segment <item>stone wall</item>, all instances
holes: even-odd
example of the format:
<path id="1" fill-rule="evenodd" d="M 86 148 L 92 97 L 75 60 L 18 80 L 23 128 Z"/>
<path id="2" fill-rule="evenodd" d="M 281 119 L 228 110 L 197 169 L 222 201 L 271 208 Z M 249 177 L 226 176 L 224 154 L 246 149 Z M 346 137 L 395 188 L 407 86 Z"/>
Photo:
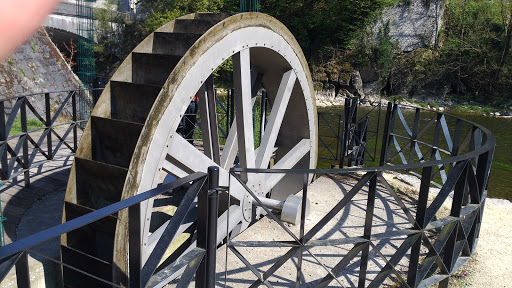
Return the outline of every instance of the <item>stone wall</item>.
<path id="1" fill-rule="evenodd" d="M 0 62 L 0 99 L 4 99 L 16 96 L 51 91 L 60 91 L 77 89 L 80 83 L 77 77 L 72 71 L 58 50 L 52 42 L 43 28 L 41 28 L 16 51 Z M 38 96 L 30 99 L 32 103 L 38 111 L 44 111 L 44 96 Z M 68 93 L 64 92 L 51 94 L 52 101 L 55 105 L 61 103 Z M 15 100 L 6 103 L 7 109 L 11 108 Z"/>
<path id="2" fill-rule="evenodd" d="M 400 1 L 392 8 L 384 11 L 382 19 L 375 27 L 376 33 L 381 26 L 389 21 L 390 25 L 390 35 L 393 41 L 397 42 L 403 51 L 409 52 L 419 48 L 433 47 L 436 44 L 437 38 L 442 25 L 442 20 L 444 0 L 409 0 L 409 3 L 404 3 L 407 1 Z"/>

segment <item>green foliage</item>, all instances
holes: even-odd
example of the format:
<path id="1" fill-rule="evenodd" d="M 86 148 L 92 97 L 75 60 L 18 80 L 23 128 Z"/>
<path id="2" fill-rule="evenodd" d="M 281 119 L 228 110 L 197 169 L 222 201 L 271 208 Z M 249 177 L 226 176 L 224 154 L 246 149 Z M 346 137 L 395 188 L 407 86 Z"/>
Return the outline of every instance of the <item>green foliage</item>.
<path id="1" fill-rule="evenodd" d="M 141 3 L 141 13 L 150 16 L 144 21 L 138 22 L 137 25 L 139 25 L 143 35 L 148 35 L 161 26 L 170 21 L 177 18 L 190 13 L 203 12 L 219 12 L 222 8 L 223 4 L 223 0 L 150 0 L 146 0 Z"/>
<path id="2" fill-rule="evenodd" d="M 487 106 L 483 106 L 472 104 L 468 104 L 470 105 L 458 105 L 453 108 L 452 111 L 456 112 L 465 113 L 471 113 L 475 112 L 486 113 L 497 112 L 500 110 L 497 108 Z"/>
<path id="3" fill-rule="evenodd" d="M 352 43 L 352 48 L 354 52 L 353 61 L 357 67 L 363 67 L 374 58 L 374 51 L 373 47 L 375 46 L 374 39 L 374 35 L 372 29 L 368 26 L 367 28 L 361 29 L 355 39 Z"/>
<path id="4" fill-rule="evenodd" d="M 390 101 L 396 103 L 400 103 L 404 101 L 404 98 L 402 96 L 398 95 L 395 95 L 397 96 L 393 96 L 390 100 L 392 100 Z"/>
<path id="5" fill-rule="evenodd" d="M 303 1 L 285 0 L 261 0 L 261 12 L 270 14 L 285 24 L 293 34 L 301 46 L 307 58 L 311 60 L 322 62 L 323 59 L 332 57 L 334 52 L 349 48 L 359 32 L 375 19 L 381 12 L 383 7 L 391 6 L 395 1 L 393 0 L 360 0 L 346 1 L 324 0 L 307 0 Z"/>
<path id="6" fill-rule="evenodd" d="M 127 54 L 124 49 L 123 32 L 123 27 L 125 23 L 123 15 L 114 10 L 114 5 L 107 2 L 102 9 L 97 9 L 95 13 L 95 18 L 98 22 L 95 26 L 96 37 L 98 42 L 94 47 L 95 63 L 97 74 L 102 77 L 110 78 L 111 75 L 117 68 L 120 62 L 124 59 Z"/>
<path id="7" fill-rule="evenodd" d="M 26 77 L 26 75 L 23 69 L 21 68 L 19 68 L 19 72 L 22 76 Z"/>
<path id="8" fill-rule="evenodd" d="M 95 51 L 97 70 L 97 74 L 108 79 L 117 68 L 123 59 L 146 37 L 161 26 L 170 21 L 187 14 L 197 12 L 221 12 L 223 7 L 223 0 L 145 0 L 141 2 L 139 10 L 140 18 L 134 21 L 125 21 L 123 15 L 113 10 L 112 2 L 107 2 L 103 9 L 96 10 L 95 18 L 98 22 L 96 28 L 98 43 L 95 47 Z"/>
<path id="9" fill-rule="evenodd" d="M 395 44 L 391 41 L 390 32 L 390 27 L 389 21 L 383 25 L 379 30 L 378 36 L 379 40 L 374 50 L 375 50 L 374 54 L 376 59 L 376 62 L 381 71 L 381 75 L 387 75 L 392 67 L 394 55 L 394 50 Z"/>
<path id="10" fill-rule="evenodd" d="M 440 62 L 445 78 L 449 80 L 452 93 L 459 95 L 465 93 L 471 94 L 475 100 L 480 99 L 488 100 L 504 96 L 511 97 L 512 80 L 512 63 L 509 55 L 512 25 L 512 5 L 509 1 L 465 0 L 452 0 L 447 3 L 445 15 L 445 27 L 443 35 L 444 44 L 441 50 Z"/>
<path id="11" fill-rule="evenodd" d="M 30 47 L 31 45 L 32 51 L 33 53 L 37 53 L 37 47 L 35 42 L 31 42 Z"/>
<path id="12" fill-rule="evenodd" d="M 13 67 L 14 66 L 14 62 L 10 59 L 8 59 L 7 62 L 9 66 Z"/>
<path id="13" fill-rule="evenodd" d="M 435 102 L 431 101 L 427 104 L 431 107 L 434 108 L 438 108 L 439 106 L 440 105 Z"/>
<path id="14" fill-rule="evenodd" d="M 216 87 L 225 88 L 229 88 L 233 87 L 232 78 L 233 69 L 233 65 L 232 58 L 228 58 L 228 59 L 224 61 L 221 65 L 214 70 L 213 74 Z"/>

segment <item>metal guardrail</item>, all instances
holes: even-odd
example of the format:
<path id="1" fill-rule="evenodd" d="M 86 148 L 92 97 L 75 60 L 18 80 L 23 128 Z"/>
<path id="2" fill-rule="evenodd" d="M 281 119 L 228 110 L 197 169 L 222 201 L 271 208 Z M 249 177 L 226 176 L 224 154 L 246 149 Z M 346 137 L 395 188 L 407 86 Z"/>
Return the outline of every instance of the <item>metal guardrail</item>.
<path id="1" fill-rule="evenodd" d="M 318 112 L 318 135 L 319 153 L 318 158 L 323 160 L 332 161 L 342 167 L 363 166 L 365 162 L 375 162 L 377 157 L 376 143 L 381 131 L 380 119 L 383 106 L 380 102 L 374 103 L 363 99 L 353 98 L 346 98 L 343 113 L 329 112 Z M 364 115 L 358 114 L 357 107 L 361 104 L 369 105 L 370 108 L 365 111 Z M 373 150 L 369 148 L 368 142 L 374 142 Z"/>
<path id="2" fill-rule="evenodd" d="M 269 279 L 286 261 L 297 255 L 297 276 L 301 273 L 305 255 L 309 255 L 325 272 L 325 276 L 317 283 L 316 287 L 325 287 L 344 273 L 351 262 L 358 258 L 359 268 L 355 281 L 359 287 L 371 287 L 378 286 L 391 277 L 406 287 L 424 287 L 438 283 L 440 287 L 447 287 L 450 276 L 462 266 L 475 251 L 487 192 L 487 185 L 496 139 L 486 128 L 473 123 L 446 115 L 416 108 L 413 123 L 408 123 L 400 105 L 388 103 L 381 145 L 380 166 L 359 168 L 298 170 L 252 169 L 232 168 L 230 173 L 260 205 L 272 219 L 278 223 L 292 237 L 293 241 L 279 242 L 271 241 L 240 243 L 227 238 L 227 246 L 258 278 L 253 284 L 270 286 Z M 218 181 L 214 171 L 210 171 L 209 185 L 204 187 L 205 173 L 196 173 L 111 205 L 0 248 L 0 280 L 15 264 L 19 287 L 30 287 L 27 253 L 38 253 L 31 250 L 33 246 L 113 214 L 123 209 L 129 209 L 129 251 L 130 271 L 127 277 L 132 288 L 158 282 L 162 274 L 168 275 L 184 269 L 179 285 L 188 283 L 195 278 L 204 287 L 213 287 L 215 280 L 215 241 L 213 236 L 216 217 L 199 213 L 197 235 L 198 247 L 156 273 L 155 268 L 176 231 L 170 231 L 160 240 L 162 249 L 155 249 L 146 264 L 142 266 L 140 250 L 140 202 L 192 182 L 186 197 L 176 212 L 175 219 L 182 219 L 197 195 L 200 206 L 207 202 L 207 194 L 215 197 Z M 262 173 L 303 174 L 303 208 L 299 236 L 294 235 L 259 199 L 239 177 L 239 173 Z M 358 172 L 363 174 L 347 194 L 312 228 L 306 231 L 304 212 L 308 195 L 307 186 L 311 174 L 336 174 L 345 175 Z M 357 195 L 366 197 L 364 224 L 362 233 L 348 237 L 320 240 L 314 238 L 324 226 L 352 202 Z M 380 191 L 388 193 L 407 219 L 407 225 L 399 229 L 374 234 L 375 202 Z M 276 260 L 269 270 L 261 274 L 236 247 L 288 247 L 287 253 Z M 420 176 L 419 194 L 407 196 L 413 201 L 404 200 L 398 191 L 382 176 L 385 171 L 398 171 Z M 341 259 L 331 268 L 321 264 L 321 260 L 311 251 L 312 247 L 338 245 L 352 245 L 346 253 L 338 255 Z M 376 242 L 400 238 L 402 243 L 397 246 L 393 255 L 387 256 L 381 253 Z M 453 194 L 448 216 L 439 217 L 438 213 L 449 194 Z M 376 271 L 371 271 L 372 256 L 381 259 L 385 264 Z M 433 200 L 428 198 L 432 187 L 440 188 Z M 408 264 L 405 272 L 396 266 L 405 259 Z M 65 269 L 72 269 L 88 276 L 98 278 L 66 264 Z M 296 277 L 296 287 L 300 287 L 302 278 Z M 217 210 L 197 209 L 202 212 Z M 27 104 L 21 101 L 20 108 Z M 204 224 L 211 220 L 213 224 Z"/>
<path id="3" fill-rule="evenodd" d="M 74 154 L 78 144 L 78 129 L 83 129 L 83 123 L 87 123 L 92 105 L 92 99 L 87 94 L 93 91 L 102 89 L 92 89 L 86 90 L 79 89 L 75 90 L 68 90 L 37 93 L 7 98 L 0 101 L 0 109 L 2 113 L 0 120 L 0 177 L 3 183 L 23 173 L 25 186 L 30 187 L 30 180 L 29 169 L 39 166 L 49 161 L 64 158 Z M 18 118 L 21 125 L 21 132 L 11 136 L 13 125 Z M 34 119 L 40 127 L 28 131 L 28 119 Z M 44 108 L 39 111 L 33 101 L 40 99 L 44 96 Z M 56 94 L 65 94 L 64 100 L 60 103 L 52 97 Z M 8 112 L 5 108 L 13 101 L 12 107 Z M 35 160 L 38 155 L 43 156 L 43 160 Z M 63 132 L 56 131 L 59 128 L 64 128 Z M 70 112 L 70 115 L 65 115 L 65 112 Z M 81 109 L 85 107 L 89 109 Z"/>
<path id="4" fill-rule="evenodd" d="M 189 283 L 195 278 L 195 282 L 204 283 L 199 287 L 214 287 L 209 284 L 215 282 L 215 257 L 217 225 L 218 195 L 217 189 L 218 183 L 218 167 L 208 169 L 208 173 L 195 173 L 188 176 L 160 186 L 150 190 L 53 227 L 7 245 L 0 248 L 0 282 L 4 279 L 12 267 L 16 266 L 17 287 L 30 287 L 30 273 L 28 263 L 28 253 L 33 253 L 50 261 L 57 262 L 64 269 L 71 269 L 85 277 L 90 277 L 114 287 L 122 287 L 117 284 L 108 281 L 65 263 L 32 250 L 32 247 L 80 228 L 97 222 L 107 217 L 116 215 L 121 210 L 128 209 L 129 219 L 129 273 L 127 277 L 130 287 L 152 287 L 170 275 L 184 269 L 178 287 Z M 168 225 L 164 233 L 144 265 L 142 261 L 140 229 L 141 217 L 140 208 L 142 202 L 181 187 L 188 187 L 185 197 L 177 209 L 173 217 L 178 225 Z M 178 230 L 179 222 L 184 220 L 191 206 L 196 205 L 195 198 L 197 197 L 198 211 L 209 211 L 197 214 L 197 247 L 155 273 L 155 269 L 161 260 L 169 245 Z"/>
<path id="5" fill-rule="evenodd" d="M 438 283 L 440 287 L 448 287 L 449 278 L 468 261 L 476 248 L 487 191 L 487 184 L 496 141 L 490 131 L 474 123 L 455 118 L 455 126 L 450 129 L 445 114 L 428 112 L 416 107 L 413 126 L 406 122 L 400 105 L 388 103 L 379 167 L 353 168 L 334 170 L 315 169 L 311 170 L 246 169 L 232 168 L 229 174 L 244 187 L 246 191 L 286 233 L 290 241 L 234 241 L 228 238 L 227 247 L 258 279 L 251 283 L 252 287 L 263 285 L 273 287 L 269 280 L 283 264 L 293 258 L 297 274 L 295 285 L 301 288 L 301 279 L 304 257 L 309 256 L 308 265 L 316 264 L 317 269 L 325 272 L 324 277 L 314 283 L 307 283 L 313 287 L 325 287 L 334 281 L 337 285 L 344 286 L 338 278 L 342 275 L 353 275 L 352 285 L 360 287 L 377 287 L 389 282 L 398 283 L 403 287 L 426 287 Z M 303 199 L 299 236 L 292 233 L 260 200 L 240 178 L 240 173 L 258 173 L 303 174 Z M 307 231 L 305 227 L 305 212 L 308 195 L 308 180 L 311 174 L 323 175 L 328 174 L 348 175 L 355 173 L 364 173 L 351 188 L 320 221 Z M 356 196 L 366 198 L 364 225 L 362 231 L 333 239 L 315 238 L 325 225 L 347 208 Z M 381 193 L 387 193 L 398 208 L 403 212 L 406 224 L 390 231 L 375 233 L 376 201 Z M 395 171 L 419 175 L 421 183 L 418 194 L 408 195 L 409 201 L 403 199 L 402 195 L 382 176 L 385 171 Z M 287 252 L 274 258 L 269 269 L 262 273 L 239 251 L 239 247 L 284 248 Z M 352 248 L 336 257 L 341 260 L 328 268 L 322 262 L 321 257 L 313 252 L 314 247 L 347 245 Z M 446 217 L 439 214 L 442 205 L 452 192 L 451 205 Z M 383 245 L 398 241 L 391 256 L 380 252 Z M 358 263 L 358 271 L 346 271 L 352 261 Z M 433 200 L 428 197 L 432 187 L 440 187 Z M 420 119 L 429 119 L 423 127 L 419 128 Z M 378 260 L 383 266 L 369 267 Z M 405 267 L 397 268 L 401 261 L 407 263 Z M 431 128 L 433 134 L 427 137 L 427 131 Z M 405 146 L 397 139 L 406 140 Z"/>

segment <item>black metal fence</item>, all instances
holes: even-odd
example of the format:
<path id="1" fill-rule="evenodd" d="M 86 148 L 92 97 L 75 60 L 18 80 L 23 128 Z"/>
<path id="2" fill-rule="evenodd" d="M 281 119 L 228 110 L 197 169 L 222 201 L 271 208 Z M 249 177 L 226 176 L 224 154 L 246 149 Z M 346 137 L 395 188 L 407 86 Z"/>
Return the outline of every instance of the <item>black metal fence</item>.
<path id="1" fill-rule="evenodd" d="M 93 103 L 91 93 L 98 89 L 86 90 L 75 90 L 57 91 L 18 96 L 0 100 L 0 109 L 2 113 L 0 120 L 0 177 L 3 183 L 23 173 L 25 186 L 30 186 L 30 180 L 29 169 L 43 164 L 49 161 L 73 156 L 77 148 L 79 136 L 79 129 L 83 129 L 83 123 L 87 123 Z M 13 130 L 18 124 L 21 129 L 18 133 Z M 62 98 L 54 97 L 62 94 Z"/>
<path id="2" fill-rule="evenodd" d="M 376 162 L 378 157 L 377 154 L 377 146 L 378 138 L 381 134 L 382 125 L 380 125 L 381 117 L 381 110 L 386 108 L 379 102 L 372 102 L 356 98 L 346 98 L 345 104 L 340 111 L 318 112 L 318 157 L 321 162 L 330 162 L 333 167 L 335 162 L 338 167 L 364 166 L 366 162 Z M 357 108 L 364 105 L 364 111 Z"/>
<path id="3" fill-rule="evenodd" d="M 487 190 L 487 185 L 496 139 L 487 129 L 476 124 L 442 114 L 415 108 L 412 119 L 408 121 L 401 106 L 388 103 L 380 148 L 379 166 L 330 170 L 315 169 L 309 170 L 243 169 L 235 168 L 229 173 L 234 181 L 238 181 L 265 211 L 289 236 L 290 241 L 250 241 L 244 243 L 227 238 L 227 247 L 254 275 L 255 280 L 248 280 L 252 286 L 265 285 L 272 288 L 272 278 L 283 264 L 292 260 L 297 273 L 290 282 L 296 287 L 303 285 L 306 266 L 313 265 L 324 272 L 323 276 L 310 282 L 310 286 L 325 287 L 334 281 L 340 286 L 375 287 L 389 283 L 399 283 L 405 287 L 424 287 L 439 283 L 439 287 L 447 287 L 449 279 L 469 258 L 475 252 Z M 30 247 L 114 214 L 123 209 L 129 209 L 129 275 L 126 275 L 131 287 L 150 286 L 171 274 L 184 270 L 178 285 L 186 286 L 194 277 L 200 287 L 213 287 L 215 283 L 215 232 L 218 177 L 212 169 L 208 185 L 204 186 L 206 174 L 196 173 L 85 215 L 0 248 L 0 279 L 4 278 L 11 267 L 16 266 L 18 287 L 30 287 L 27 253 L 37 253 Z M 294 233 L 274 215 L 239 177 L 239 173 L 291 173 L 304 175 L 302 214 L 298 233 Z M 141 265 L 140 236 L 140 202 L 192 182 L 173 219 L 174 223 L 154 250 L 145 265 Z M 307 229 L 304 211 L 308 197 L 308 183 L 311 174 L 324 175 L 340 175 L 356 179 L 328 213 Z M 198 209 L 197 247 L 155 273 L 155 268 L 176 232 L 173 227 L 178 227 L 197 195 L 199 207 L 208 207 L 208 194 L 214 208 Z M 320 233 L 331 221 L 356 202 L 365 210 L 360 229 L 349 233 L 342 226 L 335 238 Z M 261 271 L 240 251 L 241 247 L 286 249 L 283 256 L 276 257 L 268 270 Z M 418 192 L 405 195 L 390 184 L 383 174 L 388 171 L 420 176 Z M 341 247 L 349 247 L 338 251 L 336 263 L 323 264 L 324 255 L 318 255 L 314 250 L 319 247 Z M 383 202 L 385 207 L 393 205 L 402 217 L 397 221 L 394 217 L 387 219 L 379 215 L 377 201 Z M 106 283 L 105 280 L 53 259 L 49 259 L 77 272 Z M 19 100 L 19 109 L 31 106 L 24 100 Z M 383 232 L 377 221 L 389 224 Z M 23 143 L 30 142 L 25 130 Z M 384 246 L 391 247 L 391 252 L 382 250 Z M 48 125 L 46 137 L 53 126 Z M 443 203 L 450 203 L 446 209 Z M 74 128 L 79 120 L 74 120 Z"/>
<path id="4" fill-rule="evenodd" d="M 291 241 L 272 241 L 273 234 L 263 241 L 239 241 L 228 239 L 227 247 L 251 273 L 254 280 L 246 279 L 245 284 L 252 287 L 263 285 L 270 287 L 278 282 L 301 288 L 311 271 L 305 271 L 304 262 L 312 269 L 324 271 L 324 276 L 312 279 L 307 283 L 308 287 L 344 286 L 379 287 L 385 284 L 403 287 L 427 287 L 437 283 L 442 287 L 447 287 L 450 277 L 467 262 L 476 249 L 487 190 L 487 185 L 495 144 L 495 137 L 486 129 L 471 122 L 415 108 L 413 123 L 408 123 L 400 105 L 388 103 L 381 150 L 380 166 L 368 168 L 349 168 L 337 170 L 302 170 L 248 169 L 235 168 L 231 170 L 232 181 L 238 181 L 276 224 Z M 294 233 L 269 210 L 240 178 L 240 173 L 257 173 L 304 174 L 302 210 L 299 233 Z M 306 229 L 305 212 L 308 195 L 308 180 L 310 174 L 344 176 L 339 179 L 355 178 L 347 192 L 340 196 L 333 208 L 310 228 Z M 341 233 L 320 233 L 331 222 L 349 210 L 358 201 L 364 216 L 360 225 L 362 229 L 354 231 L 353 227 L 334 226 Z M 414 193 L 404 194 L 390 184 L 383 174 L 388 171 L 418 175 L 421 184 Z M 248 247 L 255 248 L 260 260 L 265 249 L 281 249 L 283 256 L 273 257 L 268 270 L 258 269 L 259 263 L 253 263 L 239 249 Z M 288 261 L 294 263 L 296 274 L 289 282 L 277 271 Z M 334 256 L 331 250 L 328 257 L 336 257 L 336 261 L 327 263 L 325 254 L 314 252 L 319 247 L 336 247 L 335 251 L 344 251 Z M 397 207 L 393 213 L 380 215 L 378 210 L 386 210 L 392 206 Z M 385 202 L 377 210 L 376 201 Z M 230 259 L 225 262 L 230 263 L 236 260 Z"/>
<path id="5" fill-rule="evenodd" d="M 129 273 L 125 278 L 129 282 L 122 284 L 131 287 L 151 287 L 173 274 L 184 270 L 177 287 L 190 283 L 192 279 L 201 284 L 197 287 L 212 287 L 211 283 L 215 282 L 215 260 L 218 199 L 218 168 L 212 167 L 207 173 L 195 173 L 170 183 L 164 184 L 158 187 L 53 227 L 7 245 L 0 248 L 0 282 L 4 279 L 10 270 L 15 267 L 18 287 L 30 287 L 30 271 L 28 263 L 28 254 L 35 255 L 56 263 L 61 266 L 63 270 L 73 271 L 75 275 L 79 275 L 78 280 L 84 277 L 92 277 L 100 283 L 120 287 L 118 283 L 113 283 L 81 269 L 79 262 L 74 266 L 60 261 L 36 251 L 32 250 L 33 247 L 69 232 L 96 223 L 101 226 L 101 219 L 117 215 L 120 210 L 128 209 L 129 221 Z M 173 219 L 177 225 L 168 225 L 162 237 L 156 245 L 145 264 L 141 265 L 142 261 L 140 229 L 141 217 L 141 202 L 183 187 L 187 189 L 186 195 L 174 214 Z M 197 247 L 185 254 L 175 261 L 155 272 L 155 270 L 171 241 L 177 232 L 180 222 L 184 220 L 190 208 L 194 204 L 196 197 L 199 214 L 197 220 Z"/>

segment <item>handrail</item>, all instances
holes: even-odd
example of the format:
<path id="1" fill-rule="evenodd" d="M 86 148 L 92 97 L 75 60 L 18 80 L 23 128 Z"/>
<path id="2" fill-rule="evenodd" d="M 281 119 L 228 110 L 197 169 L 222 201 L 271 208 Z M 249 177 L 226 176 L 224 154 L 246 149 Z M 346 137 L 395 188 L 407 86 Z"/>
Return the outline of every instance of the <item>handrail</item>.
<path id="1" fill-rule="evenodd" d="M 128 280 L 130 287 L 146 287 L 146 283 L 158 281 L 161 272 L 155 273 L 155 269 L 164 255 L 167 249 L 157 249 L 153 250 L 149 259 L 142 265 L 140 234 L 132 231 L 140 231 L 141 203 L 152 198 L 156 197 L 176 188 L 188 186 L 187 196 L 191 202 L 198 196 L 197 207 L 211 212 L 198 218 L 198 229 L 208 230 L 207 237 L 215 240 L 217 231 L 216 225 L 218 195 L 215 189 L 211 190 L 213 183 L 218 183 L 218 173 L 209 168 L 208 173 L 197 172 L 169 183 L 163 184 L 152 189 L 129 198 L 112 204 L 16 241 L 0 248 L 0 282 L 15 265 L 16 267 L 16 279 L 20 287 L 30 287 L 30 273 L 28 263 L 28 252 L 47 258 L 47 256 L 34 252 L 29 248 L 90 224 L 117 213 L 124 209 L 128 209 L 129 219 L 128 228 L 130 232 L 127 240 L 129 244 L 129 255 L 130 267 Z M 214 281 L 215 270 L 210 268 L 215 266 L 215 251 L 211 251 L 212 246 L 207 246 L 205 241 L 201 242 L 198 241 L 197 248 L 181 257 L 184 259 L 195 260 L 190 263 L 184 262 L 179 258 L 164 269 L 171 269 L 193 265 L 197 271 L 197 276 Z M 115 287 L 121 287 L 116 284 L 63 262 L 51 259 L 67 268 Z M 168 247 L 177 230 L 170 229 L 167 234 L 158 241 L 157 245 Z M 174 217 L 183 218 L 189 212 L 180 205 Z M 193 277 L 182 277 L 179 284 L 185 283 L 189 284 Z M 208 178 L 208 189 L 202 188 Z M 208 269 L 201 268 L 200 264 L 207 265 Z M 202 196 L 198 197 L 200 192 Z"/>
<path id="2" fill-rule="evenodd" d="M 190 182 L 194 182 L 199 180 L 205 178 L 207 174 L 202 172 L 197 172 L 169 183 L 164 184 L 142 193 L 121 201 L 112 204 L 71 220 L 50 228 L 18 240 L 4 246 L 0 247 L 0 260 L 8 257 L 41 243 L 101 219 L 149 199 L 162 194 L 168 191 L 184 185 Z"/>
<path id="3" fill-rule="evenodd" d="M 55 159 L 74 155 L 78 144 L 78 129 L 84 130 L 82 123 L 87 122 L 93 101 L 82 94 L 94 91 L 101 91 L 102 87 L 92 89 L 81 89 L 48 91 L 15 96 L 0 100 L 0 107 L 3 112 L 0 122 L 0 176 L 2 184 L 23 173 L 25 174 L 24 181 L 26 187 L 30 187 L 30 179 L 29 170 L 44 163 Z M 42 127 L 28 130 L 28 112 L 33 114 Z M 19 116 L 21 123 L 21 133 L 10 135 L 11 129 L 14 122 Z M 43 111 L 39 111 L 31 102 L 35 97 L 41 97 L 41 102 L 45 101 Z M 67 93 L 67 97 L 60 103 L 56 104 L 56 100 L 52 100 L 51 94 Z M 72 114 L 68 116 L 71 120 L 64 123 L 56 123 L 57 119 L 65 114 L 67 110 Z M 12 99 L 16 101 L 8 115 L 5 108 Z M 63 135 L 58 134 L 57 127 L 68 127 Z M 59 153 L 62 147 L 69 148 L 70 152 Z M 35 161 L 36 155 L 41 155 L 46 159 Z M 56 147 L 53 147 L 54 139 L 58 141 Z M 37 138 L 32 135 L 42 132 Z"/>
<path id="4" fill-rule="evenodd" d="M 263 205 L 254 192 L 239 179 L 241 173 L 302 174 L 304 180 L 302 192 L 301 234 L 297 237 L 268 209 L 262 207 L 270 218 L 282 227 L 295 241 L 282 242 L 276 241 L 232 241 L 228 238 L 227 247 L 250 269 L 255 268 L 236 247 L 290 247 L 294 253 L 278 256 L 270 263 L 274 268 L 289 260 L 292 255 L 299 253 L 297 264 L 297 275 L 302 275 L 302 254 L 314 258 L 327 274 L 316 287 L 324 287 L 334 281 L 343 286 L 337 278 L 350 262 L 355 260 L 357 255 L 361 255 L 358 274 L 352 270 L 348 275 L 355 277 L 358 287 L 366 287 L 369 280 L 371 288 L 382 285 L 392 272 L 396 274 L 392 281 L 401 282 L 404 287 L 425 287 L 438 283 L 443 287 L 447 287 L 450 276 L 464 264 L 475 251 L 481 222 L 481 215 L 487 192 L 487 184 L 496 141 L 495 136 L 487 129 L 475 123 L 454 116 L 437 113 L 434 135 L 430 141 L 417 139 L 419 113 L 427 109 L 416 109 L 414 129 L 407 129 L 404 117 L 395 118 L 400 105 L 388 103 L 381 155 L 387 156 L 390 150 L 405 150 L 393 145 L 396 136 L 410 141 L 415 145 L 423 145 L 431 149 L 428 162 L 423 159 L 411 163 L 413 152 L 419 154 L 411 146 L 408 160 L 403 157 L 402 164 L 393 164 L 391 158 L 382 159 L 379 167 L 351 167 L 340 169 L 255 169 L 231 168 L 230 173 L 244 188 L 253 201 Z M 364 174 L 341 195 L 341 200 L 318 222 L 304 234 L 305 220 L 304 216 L 308 197 L 307 185 L 311 174 L 326 174 L 348 175 L 356 172 Z M 355 196 L 362 193 L 367 197 L 366 207 L 357 207 L 364 211 L 364 229 L 340 234 L 339 239 L 311 240 L 337 215 L 352 202 Z M 403 200 L 397 189 L 391 186 L 382 174 L 387 171 L 403 171 L 419 176 L 421 181 L 417 194 L 408 195 L 409 200 Z M 394 217 L 386 221 L 394 225 L 393 229 L 372 234 L 373 220 L 379 217 L 375 204 L 379 192 L 392 196 L 385 201 L 383 211 L 394 205 L 406 215 L 395 223 Z M 352 244 L 352 249 L 337 256 L 341 261 L 330 269 L 323 265 L 310 249 L 319 246 L 329 246 Z M 376 250 L 376 256 L 386 260 L 385 266 L 369 268 L 370 249 Z M 400 244 L 390 245 L 393 252 L 387 251 L 386 258 L 375 243 L 390 243 L 400 237 L 405 240 Z M 450 135 L 445 116 L 457 119 L 454 135 Z M 443 203 L 451 197 L 448 216 L 437 215 Z M 251 284 L 258 285 L 272 277 L 277 269 L 273 269 Z M 408 259 L 408 270 L 396 268 L 404 257 Z M 403 123 L 407 136 L 394 131 L 394 127 Z M 442 151 L 439 147 L 443 135 L 449 150 Z M 430 188 L 435 186 L 440 188 L 433 200 Z M 465 142 L 464 154 L 459 154 L 460 142 Z M 462 122 L 469 126 L 468 132 L 462 130 Z M 438 156 L 437 151 L 450 156 L 445 158 Z M 439 267 L 439 271 L 432 270 L 435 261 Z M 442 184 L 434 182 L 440 174 Z M 296 285 L 303 285 L 298 276 Z M 421 169 L 421 174 L 414 173 L 415 169 Z M 356 215 L 357 220 L 362 216 Z"/>
<path id="5" fill-rule="evenodd" d="M 88 91 L 101 91 L 105 88 L 79 88 L 77 89 L 65 90 L 45 91 L 27 94 L 14 96 L 6 98 L 0 100 L 0 102 L 3 102 L 15 99 L 35 96 L 47 94 L 52 94 L 68 92 L 75 91 L 75 92 Z"/>

